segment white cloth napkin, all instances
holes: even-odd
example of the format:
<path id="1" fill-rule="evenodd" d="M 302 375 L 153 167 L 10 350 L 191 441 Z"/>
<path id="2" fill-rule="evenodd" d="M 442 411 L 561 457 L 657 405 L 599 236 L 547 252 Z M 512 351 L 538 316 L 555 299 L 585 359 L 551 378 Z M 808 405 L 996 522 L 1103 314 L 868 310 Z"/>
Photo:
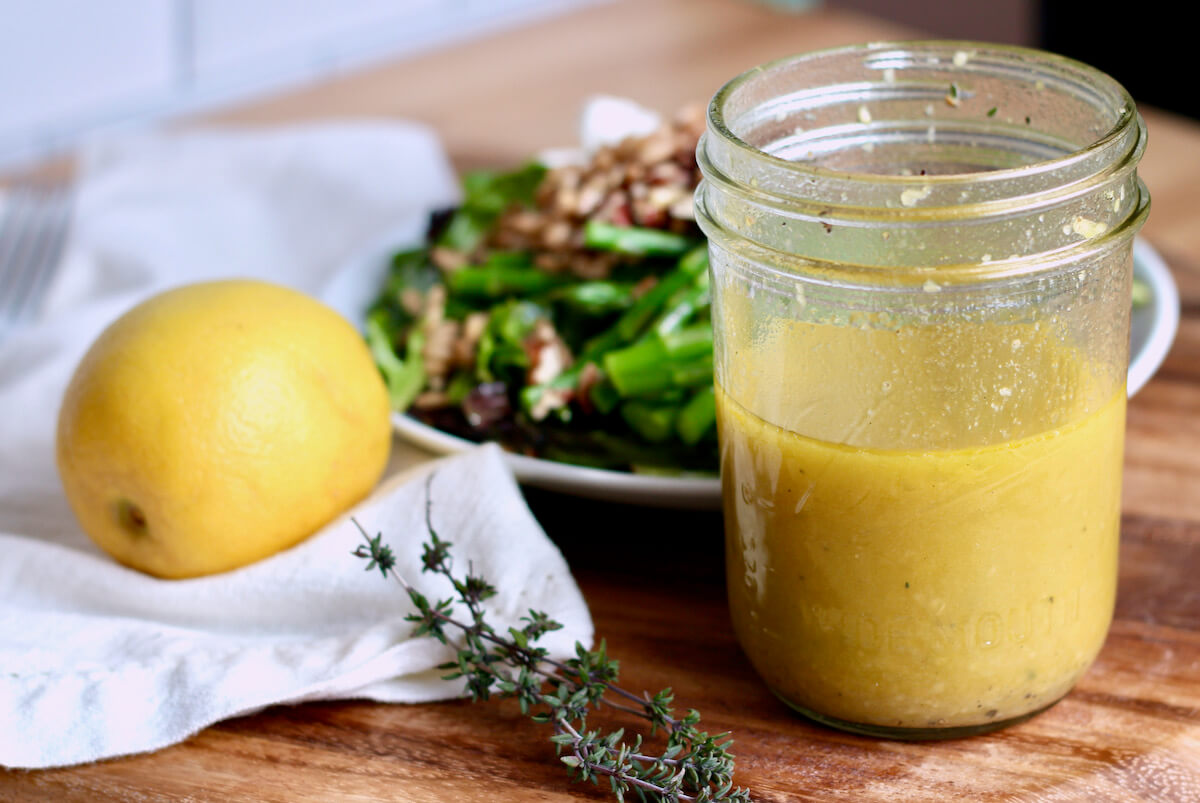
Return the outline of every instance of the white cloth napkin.
<path id="1" fill-rule="evenodd" d="M 350 554 L 362 540 L 349 515 L 393 546 L 401 574 L 435 598 L 453 596 L 442 579 L 419 572 L 420 545 L 424 539 L 424 481 L 387 480 L 368 500 L 297 547 L 238 571 L 186 581 L 162 581 L 123 568 L 96 549 L 79 529 L 62 494 L 54 463 L 54 429 L 60 397 L 79 358 L 106 324 L 145 296 L 175 284 L 215 277 L 252 276 L 321 295 L 340 265 L 385 231 L 422 231 L 428 211 L 456 200 L 456 181 L 435 136 L 422 127 L 392 123 L 358 123 L 297 128 L 162 135 L 94 147 L 83 160 L 71 241 L 40 321 L 0 343 L 0 766 L 30 768 L 66 765 L 156 749 L 183 739 L 215 721 L 279 703 L 342 697 L 416 702 L 457 696 L 462 683 L 444 681 L 436 667 L 454 654 L 429 638 L 412 638 L 407 595 Z M 516 626 L 529 609 L 543 610 L 566 626 L 544 640 L 557 656 L 593 639 L 590 615 L 564 561 L 533 519 L 494 446 L 439 463 L 432 487 L 435 527 L 452 544 L 459 568 L 470 564 L 500 590 L 489 604 L 497 629 Z"/>

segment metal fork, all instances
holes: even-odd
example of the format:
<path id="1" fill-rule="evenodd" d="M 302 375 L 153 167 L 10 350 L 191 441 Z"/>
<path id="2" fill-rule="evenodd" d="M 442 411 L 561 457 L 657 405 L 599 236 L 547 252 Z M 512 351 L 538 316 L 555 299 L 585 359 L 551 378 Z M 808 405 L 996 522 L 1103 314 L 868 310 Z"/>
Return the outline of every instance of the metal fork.
<path id="1" fill-rule="evenodd" d="M 6 191 L 0 189 L 0 342 L 12 331 L 34 320 L 59 264 L 71 219 L 71 193 L 65 186 L 57 185 L 49 187 L 18 186 Z"/>

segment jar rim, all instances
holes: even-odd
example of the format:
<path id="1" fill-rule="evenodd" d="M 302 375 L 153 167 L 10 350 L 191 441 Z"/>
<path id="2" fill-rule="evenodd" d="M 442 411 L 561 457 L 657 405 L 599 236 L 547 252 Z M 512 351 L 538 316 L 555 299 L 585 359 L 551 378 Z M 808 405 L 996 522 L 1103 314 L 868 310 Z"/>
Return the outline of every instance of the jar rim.
<path id="1" fill-rule="evenodd" d="M 843 276 L 853 269 L 920 272 L 931 269 L 969 281 L 971 277 L 1030 274 L 1130 239 L 1145 220 L 1150 198 L 1136 171 L 1146 144 L 1146 128 L 1128 92 L 1110 76 L 1081 62 L 1030 48 L 956 40 L 922 40 L 853 45 L 786 57 L 749 70 L 726 83 L 709 103 L 707 128 L 697 147 L 697 163 L 704 177 L 696 192 L 697 221 L 710 239 L 741 248 L 762 247 L 778 262 L 800 266 L 838 265 Z M 1004 117 L 983 109 L 986 99 L 1006 108 Z M 933 104 L 944 98 L 953 111 L 935 115 Z"/>
<path id="2" fill-rule="evenodd" d="M 858 181 L 895 186 L 901 188 L 929 185 L 951 186 L 957 183 L 989 183 L 1024 179 L 1047 172 L 1067 169 L 1119 144 L 1131 126 L 1138 126 L 1140 120 L 1134 101 L 1125 88 L 1108 74 L 1075 59 L 1033 48 L 966 40 L 919 39 L 874 42 L 822 49 L 784 57 L 754 67 L 729 80 L 715 94 L 708 106 L 707 119 L 710 130 L 748 157 L 765 161 L 773 167 L 786 169 L 804 177 L 834 179 L 845 182 Z M 1058 157 L 1037 161 L 1017 167 L 927 175 L 910 175 L 860 172 L 824 167 L 807 162 L 789 160 L 766 151 L 749 143 L 735 133 L 726 121 L 723 108 L 733 94 L 767 73 L 793 65 L 855 54 L 883 53 L 890 50 L 923 51 L 984 52 L 1008 57 L 1025 65 L 1033 65 L 1081 81 L 1089 80 L 1106 91 L 1120 104 L 1116 122 L 1105 133 L 1088 144 Z"/>

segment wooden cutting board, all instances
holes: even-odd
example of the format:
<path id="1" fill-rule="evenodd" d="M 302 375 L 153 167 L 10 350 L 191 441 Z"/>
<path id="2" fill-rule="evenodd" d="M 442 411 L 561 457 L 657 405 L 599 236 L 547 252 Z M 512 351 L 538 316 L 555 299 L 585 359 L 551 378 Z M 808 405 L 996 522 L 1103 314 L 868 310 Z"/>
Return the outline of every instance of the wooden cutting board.
<path id="1" fill-rule="evenodd" d="M 904 743 L 857 737 L 814 726 L 793 715 L 765 689 L 740 653 L 728 624 L 721 579 L 719 519 L 712 515 L 647 513 L 645 525 L 659 530 L 655 541 L 613 528 L 598 504 L 544 511 L 545 497 L 533 499 L 550 529 L 575 519 L 574 535 L 559 538 L 572 565 L 589 565 L 578 576 L 611 655 L 622 659 L 624 685 L 636 690 L 673 687 L 678 705 L 700 709 L 707 729 L 733 731 L 738 781 L 762 801 L 843 799 L 861 801 L 998 800 L 1200 801 L 1200 525 L 1128 515 L 1123 522 L 1122 569 L 1115 625 L 1097 662 L 1067 699 L 1029 722 L 987 736 L 937 743 Z M 524 719 L 512 702 L 455 702 L 412 706 L 346 703 L 283 707 L 213 726 L 180 745 L 156 753 L 65 770 L 0 773 L 0 800 L 90 801 L 103 799 L 312 801 L 353 800 L 456 801 L 607 799 L 591 786 L 568 786 L 543 727 Z M 589 566 L 593 538 L 603 544 L 603 562 Z"/>
<path id="2" fill-rule="evenodd" d="M 622 660 L 624 686 L 639 690 L 673 686 L 679 706 L 699 708 L 709 729 L 733 731 L 738 781 L 762 801 L 825 800 L 1200 801 L 1200 225 L 1200 125 L 1148 111 L 1151 143 L 1141 170 L 1155 201 L 1144 235 L 1163 252 L 1181 287 L 1184 313 L 1179 337 L 1160 373 L 1130 404 L 1119 593 L 1115 623 L 1098 661 L 1067 699 L 1028 723 L 988 736 L 940 743 L 902 743 L 855 737 L 814 726 L 793 715 L 761 685 L 732 638 L 724 601 L 720 518 L 713 514 L 634 509 L 529 492 L 530 503 L 571 562 L 611 654 Z M 272 123 L 336 116 L 395 115 L 434 123 L 458 165 L 512 165 L 536 148 L 573 141 L 575 115 L 585 97 L 598 90 L 631 96 L 664 111 L 707 96 L 720 81 L 769 58 L 822 46 L 903 36 L 905 31 L 870 18 L 828 10 L 792 17 L 734 0 L 617 0 L 571 15 L 216 115 L 215 122 Z M 182 744 L 151 754 L 67 769 L 35 772 L 0 771 L 0 801 L 549 801 L 610 798 L 592 787 L 568 786 L 543 727 L 526 721 L 512 703 L 396 706 L 352 702 L 279 708 L 212 726 Z"/>

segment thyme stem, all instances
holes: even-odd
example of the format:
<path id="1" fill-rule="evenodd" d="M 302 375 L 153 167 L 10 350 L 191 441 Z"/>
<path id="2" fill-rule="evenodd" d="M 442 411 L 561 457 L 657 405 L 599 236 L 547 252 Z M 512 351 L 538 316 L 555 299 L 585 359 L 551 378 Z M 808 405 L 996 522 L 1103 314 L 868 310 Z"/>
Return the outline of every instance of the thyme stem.
<path id="1" fill-rule="evenodd" d="M 552 740 L 573 781 L 607 779 L 617 800 L 624 801 L 627 792 L 641 800 L 677 803 L 750 803 L 749 792 L 732 786 L 733 758 L 726 748 L 732 743 L 727 733 L 711 735 L 696 728 L 700 715 L 693 710 L 681 717 L 673 712 L 671 689 L 639 696 L 617 685 L 618 663 L 608 658 L 605 643 L 590 651 L 577 642 L 574 659 L 556 660 L 535 643 L 544 634 L 562 627 L 543 612 L 530 610 L 523 627 L 509 627 L 507 636 L 497 633 L 487 621 L 483 603 L 497 592 L 469 566 L 465 577 L 455 576 L 449 543 L 441 539 L 433 526 L 431 476 L 426 481 L 425 519 L 428 541 L 423 545 L 422 571 L 441 575 L 452 584 L 458 599 L 431 601 L 396 571 L 394 554 L 378 534 L 372 537 L 354 520 L 366 543 L 351 554 L 369 561 L 367 567 L 395 580 L 406 592 L 417 611 L 406 618 L 416 624 L 415 635 L 427 635 L 450 645 L 448 628 L 461 634 L 455 661 L 439 667 L 450 671 L 446 678 L 465 678 L 467 694 L 476 700 L 512 696 L 535 721 L 552 724 Z M 649 721 L 651 734 L 661 727 L 666 735 L 666 750 L 656 757 L 643 752 L 640 734 L 626 741 L 623 729 L 605 734 L 586 728 L 589 710 L 603 706 Z M 467 622 L 453 615 L 456 601 L 464 606 L 469 616 Z"/>
<path id="2" fill-rule="evenodd" d="M 619 771 L 602 764 L 593 763 L 575 747 L 572 755 L 579 761 L 581 766 L 585 766 L 590 770 L 611 777 L 619 776 Z M 637 777 L 630 777 L 625 779 L 628 783 L 639 788 L 654 792 L 660 795 L 669 795 L 668 791 L 663 787 Z M 582 735 L 566 722 L 556 723 L 556 729 L 568 733 L 575 741 L 576 746 L 582 739 Z M 673 766 L 678 765 L 679 761 L 670 759 L 661 759 L 638 754 L 629 756 L 630 759 L 652 762 L 661 760 Z M 695 801 L 697 797 L 683 793 L 679 793 L 670 799 L 688 803 Z M 605 747 L 605 752 L 612 754 L 612 748 Z"/>

